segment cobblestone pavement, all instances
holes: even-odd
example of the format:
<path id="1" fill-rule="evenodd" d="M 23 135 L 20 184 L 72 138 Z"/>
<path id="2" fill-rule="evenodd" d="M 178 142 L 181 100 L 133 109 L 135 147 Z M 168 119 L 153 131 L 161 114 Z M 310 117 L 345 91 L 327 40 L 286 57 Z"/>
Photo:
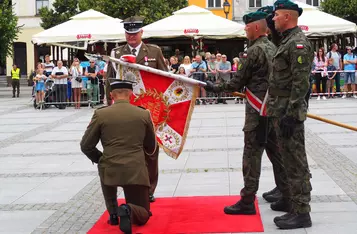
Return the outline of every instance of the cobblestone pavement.
<path id="1" fill-rule="evenodd" d="M 52 108 L 41 111 L 31 108 L 31 98 L 23 97 L 31 92 L 24 86 L 21 98 L 10 99 L 11 92 L 9 88 L 0 88 L 0 233 L 86 233 L 98 219 L 105 209 L 104 203 L 95 166 L 80 152 L 79 142 L 93 112 L 93 109 L 84 108 L 77 110 L 70 108 L 63 110 Z M 178 160 L 173 160 L 161 152 L 160 157 L 160 176 L 156 196 L 234 195 L 238 194 L 243 184 L 241 169 L 243 144 L 244 105 L 230 103 L 226 105 L 199 106 L 195 108 L 184 150 Z M 266 233 L 315 233 L 348 234 L 357 233 L 357 137 L 357 133 L 310 119 L 306 123 L 306 145 L 312 176 L 312 228 L 290 231 L 277 230 L 272 218 L 282 213 L 271 211 L 267 202 L 260 198 L 262 193 L 274 187 L 271 165 L 264 154 L 260 187 L 258 194 L 262 219 Z M 357 101 L 353 99 L 344 100 L 340 99 L 315 101 L 314 98 L 311 102 L 310 112 L 327 118 L 357 126 Z M 120 189 L 117 196 L 123 196 Z"/>

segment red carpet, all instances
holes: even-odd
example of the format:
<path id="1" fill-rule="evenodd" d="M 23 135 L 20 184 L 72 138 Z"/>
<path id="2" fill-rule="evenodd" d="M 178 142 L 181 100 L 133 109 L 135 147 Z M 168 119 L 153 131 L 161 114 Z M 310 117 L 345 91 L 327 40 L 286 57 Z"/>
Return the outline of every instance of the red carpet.
<path id="1" fill-rule="evenodd" d="M 179 197 L 157 198 L 156 202 L 152 203 L 151 208 L 153 215 L 145 226 L 133 226 L 133 233 L 154 234 L 199 233 L 220 233 L 243 232 L 264 232 L 257 201 L 256 204 L 257 215 L 226 215 L 223 211 L 224 206 L 234 204 L 239 198 L 239 196 L 224 196 L 210 197 Z M 114 233 L 121 233 L 118 226 L 111 226 L 107 224 L 108 214 L 106 211 L 88 233 L 91 234 Z M 119 200 L 119 204 L 123 204 L 123 200 Z"/>

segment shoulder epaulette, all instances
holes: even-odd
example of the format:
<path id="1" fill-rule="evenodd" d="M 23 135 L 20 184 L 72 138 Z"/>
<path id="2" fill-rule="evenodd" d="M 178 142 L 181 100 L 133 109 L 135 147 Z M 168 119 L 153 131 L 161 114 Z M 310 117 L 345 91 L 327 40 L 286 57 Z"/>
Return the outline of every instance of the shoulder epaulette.
<path id="1" fill-rule="evenodd" d="M 146 44 L 146 46 L 151 47 L 158 48 L 156 49 L 161 49 L 158 45 L 152 44 Z"/>

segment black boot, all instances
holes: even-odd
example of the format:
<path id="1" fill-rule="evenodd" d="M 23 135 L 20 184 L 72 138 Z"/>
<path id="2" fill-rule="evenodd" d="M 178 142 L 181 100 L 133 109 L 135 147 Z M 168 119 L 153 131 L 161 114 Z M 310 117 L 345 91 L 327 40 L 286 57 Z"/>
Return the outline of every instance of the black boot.
<path id="1" fill-rule="evenodd" d="M 130 214 L 131 216 L 131 210 L 129 206 L 125 204 L 123 204 L 118 207 L 118 216 L 120 217 L 120 221 L 119 226 L 120 230 L 126 234 L 132 234 L 131 221 Z"/>
<path id="2" fill-rule="evenodd" d="M 309 213 L 297 214 L 299 213 L 291 213 L 288 215 L 286 215 L 284 219 L 281 219 L 275 222 L 276 226 L 280 228 L 281 229 L 291 229 L 304 228 L 311 227 L 312 225 L 311 218 Z"/>
<path id="3" fill-rule="evenodd" d="M 149 197 L 149 202 L 155 202 L 156 199 L 155 198 L 153 194 L 150 194 Z"/>
<path id="4" fill-rule="evenodd" d="M 113 225 L 114 226 L 119 224 L 118 215 L 116 214 L 111 214 L 109 217 L 108 221 L 106 222 L 110 225 Z"/>
<path id="5" fill-rule="evenodd" d="M 252 203 L 247 204 L 243 203 L 240 199 L 236 204 L 230 206 L 226 206 L 224 209 L 224 213 L 226 214 L 237 215 L 255 215 L 256 213 L 254 202 Z"/>
<path id="6" fill-rule="evenodd" d="M 270 207 L 271 207 L 272 210 L 277 211 L 290 212 L 291 210 L 291 204 L 287 199 L 283 198 L 277 201 L 278 202 L 273 202 Z"/>
<path id="7" fill-rule="evenodd" d="M 276 186 L 275 188 L 268 192 L 264 193 L 263 193 L 262 197 L 268 202 L 271 202 L 269 203 L 275 202 L 281 199 L 282 198 L 282 194 L 278 188 Z"/>

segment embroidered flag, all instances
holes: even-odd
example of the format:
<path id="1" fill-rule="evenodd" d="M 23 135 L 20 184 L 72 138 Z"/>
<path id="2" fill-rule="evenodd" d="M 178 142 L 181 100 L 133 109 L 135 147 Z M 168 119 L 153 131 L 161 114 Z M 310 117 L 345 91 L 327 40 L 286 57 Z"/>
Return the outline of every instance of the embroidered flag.
<path id="1" fill-rule="evenodd" d="M 302 44 L 297 44 L 296 47 L 298 49 L 303 49 L 304 47 L 304 45 Z"/>
<path id="2" fill-rule="evenodd" d="M 118 64 L 117 68 L 120 78 L 124 77 L 126 73 L 130 72 L 134 74 L 137 82 L 133 89 L 133 95 L 130 102 L 135 105 L 144 107 L 150 111 L 155 126 L 157 139 L 159 144 L 166 154 L 175 159 L 178 158 L 183 149 L 187 135 L 191 117 L 193 112 L 197 95 L 199 91 L 199 85 L 204 85 L 205 83 L 145 66 L 138 64 L 129 63 L 110 57 L 110 60 Z"/>

